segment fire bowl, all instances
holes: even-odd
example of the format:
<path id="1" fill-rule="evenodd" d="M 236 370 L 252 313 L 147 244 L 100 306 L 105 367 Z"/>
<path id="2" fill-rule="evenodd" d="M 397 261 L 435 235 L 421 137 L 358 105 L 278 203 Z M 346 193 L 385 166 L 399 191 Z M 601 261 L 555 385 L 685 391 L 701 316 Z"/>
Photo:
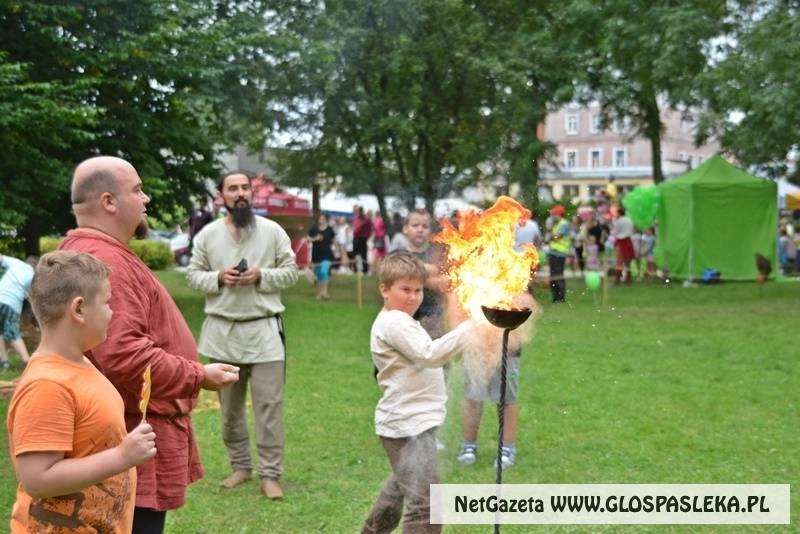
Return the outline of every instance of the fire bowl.
<path id="1" fill-rule="evenodd" d="M 528 308 L 518 309 L 505 309 L 493 308 L 485 306 L 481 306 L 483 312 L 487 320 L 493 325 L 497 327 L 509 330 L 516 329 L 530 317 L 532 310 Z"/>

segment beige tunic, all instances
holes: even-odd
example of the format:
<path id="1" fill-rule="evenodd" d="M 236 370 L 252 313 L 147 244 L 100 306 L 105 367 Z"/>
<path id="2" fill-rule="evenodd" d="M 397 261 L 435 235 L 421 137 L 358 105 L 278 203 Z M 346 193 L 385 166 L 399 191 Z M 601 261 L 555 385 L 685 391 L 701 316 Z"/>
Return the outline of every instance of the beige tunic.
<path id="1" fill-rule="evenodd" d="M 213 359 L 236 363 L 249 364 L 283 360 L 285 356 L 279 333 L 279 324 L 275 316 L 285 310 L 280 298 L 280 291 L 293 285 L 299 277 L 290 240 L 285 231 L 276 222 L 256 216 L 254 225 L 242 230 L 241 239 L 237 242 L 226 227 L 223 219 L 207 224 L 194 239 L 192 258 L 187 270 L 187 282 L 189 286 L 206 294 L 205 312 L 207 316 L 202 328 L 198 348 L 199 352 Z M 238 264 L 244 258 L 249 266 L 261 268 L 260 284 L 237 287 L 219 286 L 218 277 L 220 271 Z"/>

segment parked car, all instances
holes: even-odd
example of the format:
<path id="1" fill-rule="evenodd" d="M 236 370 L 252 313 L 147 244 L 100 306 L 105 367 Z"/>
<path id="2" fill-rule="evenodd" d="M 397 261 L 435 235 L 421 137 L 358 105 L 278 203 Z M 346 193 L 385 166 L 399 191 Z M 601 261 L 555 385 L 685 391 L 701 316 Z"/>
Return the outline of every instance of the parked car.
<path id="1" fill-rule="evenodd" d="M 148 239 L 160 241 L 168 245 L 173 254 L 175 263 L 183 267 L 188 266 L 191 257 L 191 253 L 189 245 L 190 241 L 189 237 L 187 233 L 177 233 L 164 230 L 150 229 L 148 235 Z"/>
<path id="2" fill-rule="evenodd" d="M 190 242 L 189 235 L 185 233 L 181 233 L 176 235 L 170 240 L 169 244 L 174 256 L 176 264 L 183 267 L 187 267 L 191 259 Z"/>
<path id="3" fill-rule="evenodd" d="M 176 234 L 175 232 L 164 230 L 152 229 L 152 228 L 148 230 L 147 239 L 159 241 L 163 242 L 169 246 L 171 240 Z"/>

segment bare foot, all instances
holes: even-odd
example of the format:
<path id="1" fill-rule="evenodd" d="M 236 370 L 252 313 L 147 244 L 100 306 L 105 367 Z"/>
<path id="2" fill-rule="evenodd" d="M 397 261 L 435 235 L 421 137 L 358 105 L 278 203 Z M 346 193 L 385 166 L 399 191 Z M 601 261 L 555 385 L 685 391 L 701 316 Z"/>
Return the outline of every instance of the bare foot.
<path id="1" fill-rule="evenodd" d="M 276 479 L 270 478 L 264 478 L 262 481 L 262 491 L 269 499 L 274 500 L 279 500 L 283 498 L 284 494 L 282 489 L 279 483 Z"/>
<path id="2" fill-rule="evenodd" d="M 220 486 L 226 489 L 231 489 L 251 479 L 251 475 L 249 471 L 241 470 L 235 470 L 230 476 L 220 482 Z"/>

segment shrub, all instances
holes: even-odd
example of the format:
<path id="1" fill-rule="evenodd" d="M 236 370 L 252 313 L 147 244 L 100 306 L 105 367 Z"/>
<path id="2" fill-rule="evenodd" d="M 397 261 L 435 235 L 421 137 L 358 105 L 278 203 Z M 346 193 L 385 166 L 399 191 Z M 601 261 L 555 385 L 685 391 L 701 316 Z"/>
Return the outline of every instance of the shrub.
<path id="1" fill-rule="evenodd" d="M 152 270 L 162 270 L 168 268 L 174 264 L 174 258 L 172 252 L 167 244 L 159 241 L 151 240 L 131 240 L 128 244 L 134 253 Z"/>
<path id="2" fill-rule="evenodd" d="M 132 251 L 152 270 L 162 270 L 171 267 L 174 262 L 173 254 L 168 245 L 164 242 L 152 240 L 132 240 L 128 243 Z M 16 257 L 22 257 L 24 253 L 21 238 L 7 238 L 0 241 L 0 254 L 6 254 Z M 40 251 L 42 255 L 57 249 L 63 237 L 55 236 L 44 236 L 39 239 Z"/>
<path id="3" fill-rule="evenodd" d="M 51 252 L 57 249 L 60 243 L 63 238 L 55 236 L 42 236 L 39 241 L 40 251 L 41 255 Z"/>
<path id="4" fill-rule="evenodd" d="M 0 238 L 0 255 L 6 255 L 19 258 L 24 256 L 24 243 L 21 237 L 6 235 L 2 235 Z"/>

